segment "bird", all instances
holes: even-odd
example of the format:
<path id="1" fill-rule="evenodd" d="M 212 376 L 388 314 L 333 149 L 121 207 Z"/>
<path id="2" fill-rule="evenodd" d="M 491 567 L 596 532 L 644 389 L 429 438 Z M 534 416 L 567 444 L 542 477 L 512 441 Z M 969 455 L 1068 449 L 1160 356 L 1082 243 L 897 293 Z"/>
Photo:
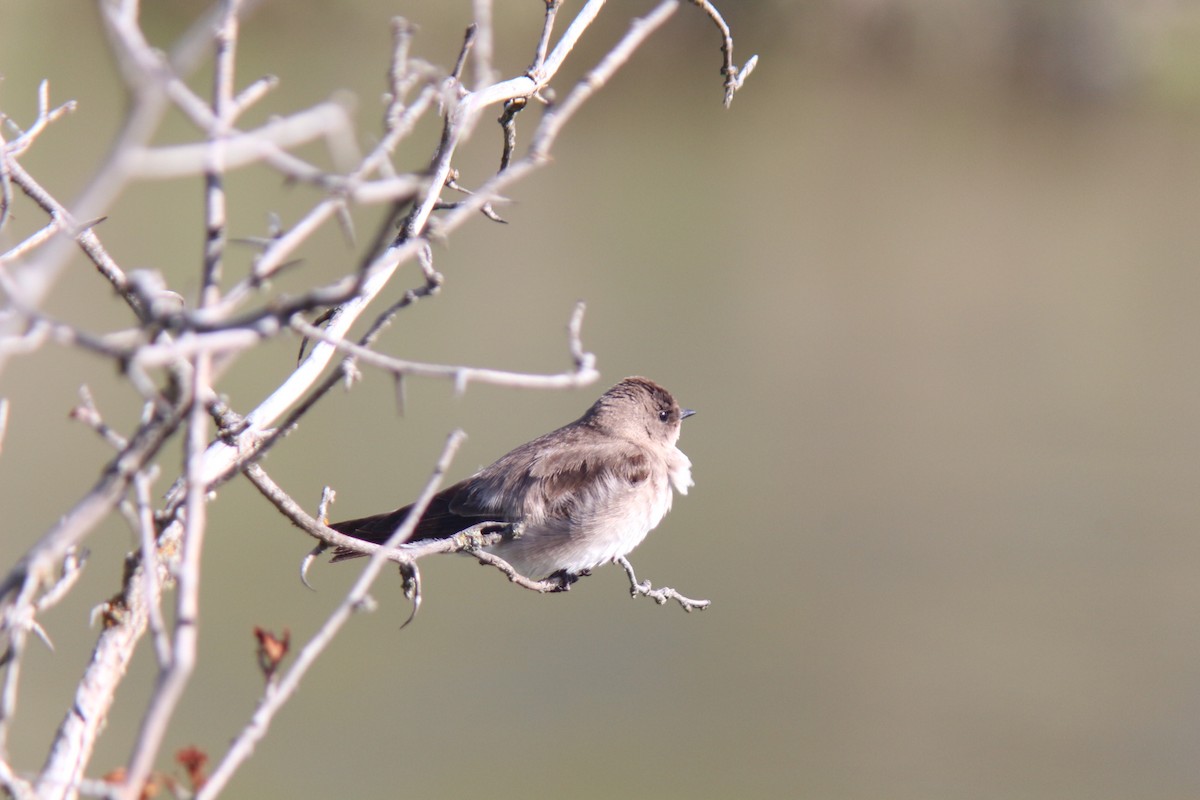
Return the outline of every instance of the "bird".
<path id="1" fill-rule="evenodd" d="M 673 491 L 685 496 L 693 484 L 690 459 L 677 447 L 682 421 L 696 412 L 680 406 L 669 391 L 648 378 L 632 375 L 611 386 L 579 419 L 519 446 L 475 474 L 435 494 L 406 542 L 446 538 L 481 522 L 520 523 L 521 535 L 486 548 L 531 580 L 557 579 L 567 586 L 601 565 L 624 558 L 661 522 L 672 506 Z M 386 513 L 333 523 L 329 527 L 348 536 L 379 544 L 386 542 L 411 514 L 411 504 Z M 336 548 L 333 562 L 364 555 L 349 548 Z"/>

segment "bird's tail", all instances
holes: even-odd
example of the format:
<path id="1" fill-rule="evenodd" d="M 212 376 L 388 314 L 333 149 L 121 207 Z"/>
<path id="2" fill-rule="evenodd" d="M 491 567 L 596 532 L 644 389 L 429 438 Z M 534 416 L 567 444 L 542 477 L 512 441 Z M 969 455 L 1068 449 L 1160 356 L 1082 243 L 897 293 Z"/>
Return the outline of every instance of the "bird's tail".
<path id="1" fill-rule="evenodd" d="M 446 538 L 474 524 L 475 520 L 450 512 L 450 504 L 461 485 L 453 485 L 433 497 L 412 533 L 404 542 L 410 542 Z M 376 544 L 383 544 L 404 524 L 412 510 L 412 505 L 408 505 L 391 512 L 333 523 L 328 526 L 342 534 Z M 331 560 L 336 562 L 366 555 L 344 547 L 337 547 Z"/>

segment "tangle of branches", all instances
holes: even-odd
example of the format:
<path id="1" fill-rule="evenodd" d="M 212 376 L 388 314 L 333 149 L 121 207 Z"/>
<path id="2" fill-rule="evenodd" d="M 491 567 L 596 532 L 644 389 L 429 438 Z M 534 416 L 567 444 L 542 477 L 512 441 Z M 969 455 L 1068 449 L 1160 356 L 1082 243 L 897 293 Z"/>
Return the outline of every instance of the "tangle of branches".
<path id="1" fill-rule="evenodd" d="M 239 124 L 246 111 L 272 96 L 277 80 L 265 77 L 242 84 L 237 77 L 239 33 L 253 0 L 220 1 L 168 50 L 147 40 L 137 0 L 106 0 L 97 4 L 110 47 L 131 98 L 125 121 L 78 199 L 68 203 L 54 196 L 21 162 L 48 129 L 76 110 L 73 102 L 54 104 L 48 84 L 40 85 L 35 120 L 8 119 L 0 137 L 0 232 L 19 203 L 44 215 L 43 226 L 0 254 L 0 373 L 11 359 L 34 358 L 46 346 L 76 348 L 115 365 L 141 404 L 139 423 L 126 432 L 109 425 L 86 388 L 72 416 L 98 434 L 114 451 L 89 490 L 28 548 L 0 581 L 0 630 L 4 638 L 0 695 L 0 785 L 14 798 L 69 798 L 88 793 L 134 800 L 158 785 L 201 798 L 216 797 L 268 730 L 271 720 L 349 617 L 369 602 L 367 590 L 386 563 L 399 564 L 415 608 L 420 599 L 419 559 L 437 552 L 472 552 L 529 590 L 552 591 L 554 582 L 531 581 L 479 549 L 515 531 L 485 523 L 446 540 L 406 549 L 362 543 L 324 527 L 325 503 L 311 516 L 267 475 L 260 462 L 332 388 L 357 377 L 359 367 L 380 370 L 398 383 L 414 377 L 449 378 L 460 391 L 472 382 L 524 388 L 585 386 L 597 378 L 593 355 L 582 347 L 583 306 L 569 314 L 566 370 L 542 374 L 410 361 L 375 350 L 379 335 L 396 315 L 442 288 L 429 241 L 448 236 L 469 220 L 499 220 L 495 206 L 506 190 L 546 163 L 560 133 L 578 111 L 677 10 L 677 0 L 662 1 L 631 21 L 623 37 L 573 86 L 547 91 L 606 4 L 590 0 L 561 25 L 561 0 L 546 0 L 543 24 L 530 35 L 531 65 L 521 74 L 501 79 L 493 65 L 493 9 L 487 0 L 474 0 L 475 19 L 447 70 L 410 55 L 415 27 L 394 19 L 383 128 L 365 152 L 345 110 L 333 101 L 294 111 L 253 129 Z M 210 770 L 207 755 L 192 750 L 176 755 L 186 777 L 181 783 L 156 770 L 165 733 L 196 662 L 201 557 L 207 532 L 206 504 L 223 484 L 242 475 L 321 547 L 350 546 L 372 555 L 352 589 L 311 639 L 292 650 L 289 634 L 256 630 L 266 688 L 251 718 Z M 71 591 L 83 568 L 86 538 L 112 513 L 124 514 L 140 543 L 128 558 L 119 591 L 99 608 L 100 627 L 93 653 L 39 770 L 22 770 L 11 763 L 8 746 L 15 724 L 22 657 L 32 637 L 49 641 L 38 617 Z M 198 180 L 204 188 L 202 265 L 190 299 L 156 272 L 129 269 L 106 248 L 100 225 L 127 186 L 148 179 Z M 312 186 L 317 199 L 299 219 L 264 230 L 250 269 L 229 274 L 228 174 L 250 164 L 265 165 L 291 183 Z M 350 228 L 352 207 L 386 205 L 385 221 L 336 279 L 288 296 L 272 291 L 272 279 L 296 261 L 299 248 L 326 224 Z M 89 771 L 91 756 L 133 652 L 148 633 L 159 673 L 124 767 L 103 777 Z M 78 250 L 128 311 L 125 327 L 99 333 L 46 313 L 43 304 Z M 231 409 L 220 393 L 221 376 L 241 354 L 286 335 L 305 345 L 295 371 L 250 410 Z M 500 113 L 498 171 L 480 186 L 462 187 L 455 156 L 486 114 Z M 755 65 L 734 63 L 730 29 L 708 0 L 691 0 L 718 28 L 726 106 Z M 429 116 L 439 119 L 441 130 L 423 170 L 398 173 L 391 158 Z M 167 112 L 181 113 L 196 131 L 193 143 L 152 145 Z M 165 494 L 155 498 L 163 448 L 174 440 L 182 443 L 184 463 Z M 633 593 L 698 609 L 705 604 L 638 580 L 625 561 Z M 299 145 L 324 141 L 335 163 L 352 165 L 334 174 L 295 154 Z M 417 506 L 431 497 L 461 437 L 452 435 Z M 189 73 L 210 56 L 214 80 L 205 94 L 188 84 Z M 349 331 L 386 293 L 398 299 L 366 319 L 365 332 L 351 340 Z M 538 116 L 527 141 L 519 143 L 514 122 L 522 115 Z M 12 411 L 0 397 L 0 453 Z M 397 288 L 405 264 L 415 264 L 416 282 Z M 163 602 L 173 594 L 173 614 L 164 614 Z"/>

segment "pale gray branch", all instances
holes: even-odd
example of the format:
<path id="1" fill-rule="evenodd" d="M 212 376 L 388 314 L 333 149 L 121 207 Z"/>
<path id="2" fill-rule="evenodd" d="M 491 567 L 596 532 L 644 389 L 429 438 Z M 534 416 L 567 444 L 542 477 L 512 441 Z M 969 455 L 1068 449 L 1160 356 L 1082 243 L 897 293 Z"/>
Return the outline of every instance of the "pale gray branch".
<path id="1" fill-rule="evenodd" d="M 176 604 L 173 636 L 168 661 L 160 668 L 154 692 L 148 704 L 125 774 L 124 784 L 118 794 L 126 800 L 137 800 L 153 767 L 170 721 L 194 670 L 196 660 L 199 617 L 200 565 L 206 522 L 207 487 L 199 480 L 200 460 L 208 441 L 208 416 L 201 398 L 208 390 L 212 357 L 202 354 L 196 357 L 193 373 L 192 402 L 187 431 L 185 465 L 187 486 L 186 513 L 181 552 L 175 564 Z M 151 586 L 147 599 L 147 613 L 154 600 Z"/>
<path id="2" fill-rule="evenodd" d="M 294 693 L 308 670 L 354 613 L 363 606 L 370 588 L 388 561 L 389 551 L 410 535 L 424 509 L 435 493 L 457 449 L 465 437 L 461 431 L 455 431 L 449 437 L 432 475 L 414 505 L 414 513 L 368 561 L 352 588 L 314 636 L 298 653 L 295 661 L 278 680 L 267 682 L 266 691 L 249 723 L 235 738 L 228 752 L 217 765 L 205 784 L 197 793 L 196 800 L 206 800 L 217 796 L 237 769 L 252 753 L 255 745 L 266 733 L 274 716 Z"/>
<path id="3" fill-rule="evenodd" d="M 677 601 L 684 610 L 689 613 L 693 610 L 704 610 L 711 605 L 711 600 L 697 600 L 686 597 L 671 587 L 661 587 L 655 590 L 649 581 L 639 582 L 630 561 L 622 555 L 614 561 L 624 569 L 630 581 L 630 591 L 633 598 L 640 596 L 647 596 L 654 600 L 661 606 L 671 600 Z"/>
<path id="4" fill-rule="evenodd" d="M 689 0 L 695 5 L 701 8 L 709 17 L 717 27 L 722 37 L 721 49 L 724 60 L 722 73 L 725 77 L 725 91 L 724 104 L 727 109 L 731 104 L 735 93 L 741 89 L 746 79 L 757 65 L 758 55 L 752 56 L 742 68 L 738 68 L 733 59 L 733 40 L 730 28 L 717 8 L 708 0 Z"/>
<path id="5" fill-rule="evenodd" d="M 233 169 L 276 158 L 284 149 L 296 147 L 316 139 L 325 139 L 342 162 L 357 161 L 352 124 L 345 108 L 335 102 L 326 102 L 307 110 L 268 123 L 257 129 L 231 135 L 223 144 L 226 169 Z M 164 180 L 200 174 L 207 166 L 212 150 L 208 142 L 145 148 L 130 154 L 128 174 L 131 178 Z M 326 172 L 299 159 L 276 160 L 273 165 L 291 179 L 325 184 L 330 182 Z"/>
<path id="6" fill-rule="evenodd" d="M 454 380 L 456 392 L 464 391 L 468 383 L 475 382 L 519 388 L 559 389 L 586 386 L 600 377 L 594 366 L 594 355 L 583 351 L 578 334 L 579 321 L 584 305 L 579 303 L 570 328 L 569 350 L 575 362 L 575 370 L 553 375 L 541 375 L 455 365 L 443 365 L 409 361 L 388 356 L 346 340 L 334 338 L 322 330 L 294 316 L 290 326 L 305 337 L 329 343 L 338 349 L 352 355 L 361 362 L 386 370 L 397 377 L 412 376 L 447 378 Z"/>

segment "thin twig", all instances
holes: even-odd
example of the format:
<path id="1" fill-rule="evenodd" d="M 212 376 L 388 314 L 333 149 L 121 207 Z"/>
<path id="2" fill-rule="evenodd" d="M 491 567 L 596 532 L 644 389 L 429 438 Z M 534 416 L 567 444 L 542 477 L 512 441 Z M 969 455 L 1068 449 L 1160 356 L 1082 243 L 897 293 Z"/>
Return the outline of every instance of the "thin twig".
<path id="1" fill-rule="evenodd" d="M 474 84 L 476 88 L 494 83 L 496 79 L 496 74 L 493 66 L 494 50 L 494 30 L 492 20 L 492 0 L 473 0 L 473 17 L 477 29 L 474 50 Z"/>
<path id="2" fill-rule="evenodd" d="M 676 600 L 685 611 L 689 613 L 694 610 L 704 610 L 711 605 L 711 600 L 696 600 L 686 597 L 671 587 L 661 587 L 655 590 L 649 580 L 639 583 L 633 567 L 626 557 L 620 556 L 613 561 L 624 569 L 629 579 L 631 597 L 646 596 L 651 598 L 661 606 L 671 600 Z"/>
<path id="3" fill-rule="evenodd" d="M 414 512 L 381 549 L 372 556 L 351 589 L 317 632 L 301 650 L 288 670 L 275 682 L 268 683 L 259 705 L 249 723 L 235 738 L 229 750 L 212 772 L 204 786 L 197 791 L 196 800 L 208 800 L 219 794 L 238 767 L 249 757 L 258 741 L 265 735 L 276 713 L 294 693 L 303 677 L 349 619 L 363 604 L 373 583 L 388 560 L 388 550 L 411 534 L 421 514 L 437 490 L 454 454 L 464 438 L 462 431 L 455 431 L 449 437 L 432 475 L 414 505 Z"/>
<path id="4" fill-rule="evenodd" d="M 562 4 L 562 0 L 545 0 L 545 12 L 542 31 L 535 49 L 535 54 L 533 62 L 530 68 L 530 72 L 540 71 L 544 66 L 555 19 L 558 11 Z"/>
<path id="5" fill-rule="evenodd" d="M 0 269 L 3 269 L 5 264 L 14 263 L 42 245 L 59 232 L 59 225 L 57 221 L 52 221 L 5 252 L 0 253 Z M 2 188 L 11 191 L 11 182 L 7 177 L 7 172 L 4 165 L 0 163 L 0 170 L 4 171 L 0 176 L 2 182 Z"/>
<path id="6" fill-rule="evenodd" d="M 523 98 L 516 98 L 504 104 L 504 111 L 498 121 L 502 127 L 503 141 L 499 171 L 503 171 L 510 166 L 516 147 L 516 118 L 520 111 L 526 107 L 527 101 Z"/>
<path id="7" fill-rule="evenodd" d="M 594 355 L 583 352 L 577 340 L 573 338 L 570 343 L 571 352 L 576 359 L 576 369 L 569 372 L 551 375 L 539 375 L 457 365 L 443 365 L 409 361 L 387 356 L 345 340 L 334 339 L 321 329 L 295 317 L 290 324 L 297 332 L 308 338 L 330 343 L 342 351 L 354 355 L 358 360 L 397 375 L 446 378 L 454 381 L 456 392 L 461 393 L 470 382 L 474 382 L 520 388 L 541 388 L 545 389 L 578 388 L 592 383 L 599 375 L 594 366 Z"/>
<path id="8" fill-rule="evenodd" d="M 68 113 L 75 111 L 77 107 L 77 102 L 71 100 L 51 110 L 49 100 L 49 84 L 48 80 L 42 80 L 38 87 L 38 111 L 34 124 L 27 128 L 16 138 L 4 145 L 4 155 L 8 158 L 15 158 L 24 154 L 48 126 Z"/>
<path id="9" fill-rule="evenodd" d="M 725 94 L 724 103 L 726 108 L 730 107 L 735 93 L 741 89 L 746 79 L 754 69 L 758 60 L 758 55 L 753 55 L 740 70 L 733 61 L 733 41 L 731 31 L 721 14 L 709 0 L 689 0 L 695 5 L 703 10 L 715 24 L 721 34 L 722 40 L 721 49 L 724 61 L 721 72 L 724 77 Z"/>
<path id="10" fill-rule="evenodd" d="M 665 0 L 645 15 L 632 21 L 627 32 L 585 76 L 575 86 L 565 99 L 550 109 L 543 118 L 532 140 L 528 160 L 540 161 L 545 159 L 563 126 L 593 94 L 605 85 L 650 35 L 665 23 L 678 7 L 677 0 Z"/>
<path id="11" fill-rule="evenodd" d="M 93 430 L 112 447 L 119 452 L 128 446 L 128 440 L 106 424 L 96 405 L 90 389 L 84 385 L 79 388 L 80 404 L 70 411 L 70 417 L 83 423 Z"/>
<path id="12" fill-rule="evenodd" d="M 173 659 L 171 642 L 161 609 L 162 583 L 168 573 L 158 556 L 158 550 L 156 542 L 157 530 L 154 523 L 150 487 L 152 477 L 143 471 L 136 475 L 134 480 L 136 519 L 141 558 L 143 587 L 148 624 L 160 670 L 166 668 Z"/>
<path id="13" fill-rule="evenodd" d="M 542 580 L 531 579 L 523 575 L 504 559 L 486 551 L 477 549 L 470 554 L 482 564 L 494 567 L 503 573 L 509 581 L 523 588 L 540 593 L 555 593 L 565 591 L 570 588 L 570 582 L 553 577 Z"/>
<path id="14" fill-rule="evenodd" d="M 128 279 L 101 242 L 90 225 L 84 226 L 77 223 L 76 217 L 22 167 L 16 161 L 8 162 L 7 169 L 14 184 L 50 216 L 56 233 L 63 232 L 74 238 L 78 245 L 118 293 L 130 306 L 139 319 L 148 319 L 147 310 L 135 295 L 130 291 Z M 42 259 L 26 267 L 16 278 L 15 294 L 23 303 L 35 308 L 39 305 L 40 291 L 46 287 L 42 282 L 29 277 L 31 269 L 44 269 L 49 256 L 43 254 Z M 13 260 L 24 255 L 24 250 L 15 248 L 4 256 Z M 14 289 L 10 288 L 7 293 L 14 294 Z M 52 236 L 47 242 L 54 242 Z"/>
<path id="15" fill-rule="evenodd" d="M 230 170 L 264 161 L 292 181 L 310 183 L 322 188 L 341 190 L 343 186 L 339 178 L 302 160 L 282 157 L 283 149 L 297 147 L 318 139 L 339 143 L 352 127 L 348 110 L 339 103 L 328 101 L 280 119 L 274 119 L 253 130 L 237 132 L 231 125 L 224 142 L 225 169 Z M 212 152 L 211 142 L 145 147 L 134 152 L 127 172 L 131 178 L 161 180 L 198 175 L 204 170 Z"/>
<path id="16" fill-rule="evenodd" d="M 237 110 L 234 103 L 234 69 L 238 31 L 238 0 L 223 0 L 221 22 L 214 33 L 216 49 L 212 96 L 213 124 L 209 130 L 204 170 L 206 233 L 199 302 L 200 309 L 210 306 L 218 300 L 226 240 L 226 198 L 224 188 L 224 173 L 227 167 L 224 140 L 235 122 Z"/>
<path id="17" fill-rule="evenodd" d="M 76 548 L 69 548 L 63 559 L 59 577 L 55 584 L 45 591 L 36 604 L 37 613 L 41 613 L 53 607 L 65 597 L 81 576 L 87 557 L 87 550 L 81 552 Z M 42 636 L 43 640 L 53 649 L 48 638 Z"/>
<path id="18" fill-rule="evenodd" d="M 84 535 L 116 506 L 137 473 L 144 469 L 181 422 L 187 408 L 186 403 L 166 417 L 156 417 L 139 427 L 127 447 L 105 466 L 100 479 L 90 492 L 54 525 L 0 583 L 0 600 L 25 592 L 30 583 L 40 586 L 70 548 L 77 545 Z"/>
<path id="19" fill-rule="evenodd" d="M 460 81 L 465 63 L 474 43 L 477 30 L 477 25 L 472 22 L 466 29 L 462 46 L 455 64 L 450 74 L 455 81 Z"/>

